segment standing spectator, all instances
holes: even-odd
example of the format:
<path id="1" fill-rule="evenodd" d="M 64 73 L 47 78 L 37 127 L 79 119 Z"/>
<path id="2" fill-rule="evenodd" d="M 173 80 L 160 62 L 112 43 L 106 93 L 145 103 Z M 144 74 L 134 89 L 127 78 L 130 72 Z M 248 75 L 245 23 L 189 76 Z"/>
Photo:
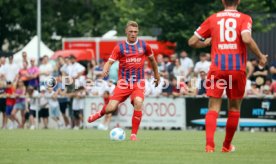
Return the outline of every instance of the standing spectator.
<path id="1" fill-rule="evenodd" d="M 28 67 L 28 86 L 31 86 L 35 88 L 33 89 L 38 89 L 39 85 L 39 79 L 38 81 L 39 75 L 39 69 L 35 64 L 35 59 L 33 58 L 32 57 L 30 61 L 31 65 L 29 69 Z"/>
<path id="2" fill-rule="evenodd" d="M 1 57 L 0 60 L 0 77 L 4 77 L 4 67 L 6 63 L 6 58 L 5 57 Z"/>
<path id="3" fill-rule="evenodd" d="M 47 56 L 43 56 L 42 61 L 42 62 L 39 67 L 39 78 L 40 86 L 46 86 L 46 81 L 48 80 L 49 76 L 51 76 L 53 71 L 53 67 L 49 61 L 48 62 L 48 58 Z"/>
<path id="4" fill-rule="evenodd" d="M 48 99 L 49 105 L 50 115 L 53 120 L 57 123 L 58 128 L 61 128 L 62 126 L 62 124 L 59 118 L 60 116 L 60 114 L 59 109 L 60 111 L 59 103 L 57 98 L 58 94 L 57 96 L 58 93 L 53 91 L 53 88 L 49 87 L 48 86 L 47 91 L 45 95 Z"/>
<path id="5" fill-rule="evenodd" d="M 195 65 L 194 72 L 197 77 L 198 75 L 198 78 L 200 78 L 200 74 L 199 74 L 201 70 L 205 70 L 206 73 L 208 73 L 210 65 L 211 65 L 211 62 L 207 60 L 207 56 L 206 53 L 202 52 L 201 54 L 200 52 L 200 61 L 198 61 Z"/>
<path id="6" fill-rule="evenodd" d="M 104 65 L 105 64 L 104 60 L 100 59 L 99 61 L 99 65 L 94 68 L 94 73 L 95 77 L 96 77 L 102 74 Z M 109 77 L 105 77 L 104 80 L 107 80 L 108 78 Z"/>
<path id="7" fill-rule="evenodd" d="M 39 93 L 38 91 L 33 88 L 35 87 L 29 86 L 27 89 L 27 97 L 29 102 L 29 106 L 30 120 L 30 130 L 34 130 L 35 128 L 35 118 L 37 117 L 36 113 L 38 112 L 39 108 Z"/>
<path id="8" fill-rule="evenodd" d="M 163 72 L 166 71 L 166 67 L 164 62 L 163 59 L 163 55 L 162 54 L 158 54 L 157 58 L 157 62 L 158 70 L 159 72 Z"/>
<path id="9" fill-rule="evenodd" d="M 180 76 L 184 78 L 185 76 L 185 71 L 183 67 L 182 68 L 181 63 L 179 59 L 176 59 L 175 61 L 175 65 L 173 69 L 173 75 L 177 77 L 178 76 Z"/>
<path id="10" fill-rule="evenodd" d="M 0 80 L 0 113 L 2 113 L 2 129 L 5 129 L 6 128 L 6 124 L 7 120 L 5 112 L 6 110 L 6 100 L 5 95 L 6 85 L 4 80 Z"/>
<path id="11" fill-rule="evenodd" d="M 17 83 L 15 92 L 14 96 L 15 94 L 16 100 L 14 101 L 16 101 L 12 111 L 11 116 L 18 124 L 20 128 L 24 128 L 25 120 L 25 115 L 26 105 L 25 98 L 22 98 L 25 96 L 26 90 L 25 85 L 24 87 L 24 82 L 21 80 L 20 79 Z M 21 124 L 19 121 L 16 115 L 19 110 L 21 114 Z"/>
<path id="12" fill-rule="evenodd" d="M 24 61 L 23 62 L 23 67 L 20 69 L 18 74 L 17 75 L 16 79 L 21 81 L 23 82 L 25 87 L 27 87 L 29 82 L 28 79 L 29 79 L 28 66 L 28 62 Z"/>
<path id="13" fill-rule="evenodd" d="M 182 51 L 180 54 L 180 58 L 181 56 L 180 60 L 181 64 L 184 69 L 186 74 L 185 77 L 186 82 L 188 82 L 190 79 L 191 74 L 193 70 L 194 64 L 192 60 L 192 59 L 189 58 L 187 53 L 186 51 Z"/>
<path id="14" fill-rule="evenodd" d="M 258 87 L 259 88 L 264 85 L 268 74 L 268 67 L 266 64 L 264 67 L 258 64 L 259 65 L 255 66 L 252 76 L 252 79 L 251 80 L 256 82 L 256 83 Z"/>
<path id="15" fill-rule="evenodd" d="M 64 60 L 64 64 L 63 62 L 61 67 L 60 70 L 60 71 L 62 75 L 63 76 L 67 76 L 68 74 L 68 69 L 69 65 L 71 65 L 70 57 L 66 57 Z"/>
<path id="16" fill-rule="evenodd" d="M 84 76 L 83 76 L 85 69 L 85 67 L 80 64 L 81 63 L 76 62 L 76 57 L 73 55 L 71 55 L 70 58 L 70 62 L 71 64 L 67 66 L 67 73 L 69 76 L 69 77 L 73 79 L 74 83 L 75 86 L 76 84 L 76 87 L 83 85 L 85 82 Z"/>
<path id="17" fill-rule="evenodd" d="M 48 125 L 49 109 L 49 102 L 47 97 L 46 96 L 46 88 L 45 86 L 41 86 L 40 89 L 41 92 L 39 98 L 39 107 L 40 105 L 39 117 L 42 118 L 44 129 L 48 129 Z"/>
<path id="18" fill-rule="evenodd" d="M 114 63 L 110 68 L 109 76 L 109 80 L 113 82 L 113 84 L 117 84 L 118 78 L 119 65 L 119 61 L 115 61 Z"/>
<path id="19" fill-rule="evenodd" d="M 152 82 L 153 84 L 152 71 L 151 70 L 147 70 L 145 73 L 145 89 L 144 94 L 146 97 L 150 95 L 152 92 Z"/>
<path id="20" fill-rule="evenodd" d="M 22 62 L 28 62 L 28 56 L 26 51 L 23 51 L 22 54 Z"/>
<path id="21" fill-rule="evenodd" d="M 3 70 L 4 76 L 6 80 L 6 81 L 15 82 L 17 74 L 18 74 L 19 70 L 19 66 L 13 62 L 13 56 L 10 56 L 9 58 L 9 62 L 5 64 Z"/>
<path id="22" fill-rule="evenodd" d="M 75 130 L 79 130 L 80 129 L 80 125 L 83 120 L 83 112 L 85 100 L 86 93 L 84 87 L 81 86 L 81 87 L 76 90 L 74 94 L 73 103 L 72 107 L 74 116 L 74 128 Z"/>
<path id="23" fill-rule="evenodd" d="M 7 83 L 6 92 L 6 113 L 7 119 L 8 117 L 11 121 L 11 124 L 9 128 L 9 129 L 13 129 L 14 127 L 18 127 L 17 126 L 14 122 L 13 116 L 12 118 L 11 115 L 13 108 L 15 104 L 15 102 L 14 93 L 15 89 L 12 83 L 13 82 L 8 81 Z"/>
<path id="24" fill-rule="evenodd" d="M 175 76 L 172 74 L 173 72 L 173 70 L 175 66 L 176 56 L 176 54 L 174 54 L 170 56 L 170 60 L 171 60 L 170 64 L 167 66 L 167 70 L 170 76 L 173 76 L 171 75 Z"/>

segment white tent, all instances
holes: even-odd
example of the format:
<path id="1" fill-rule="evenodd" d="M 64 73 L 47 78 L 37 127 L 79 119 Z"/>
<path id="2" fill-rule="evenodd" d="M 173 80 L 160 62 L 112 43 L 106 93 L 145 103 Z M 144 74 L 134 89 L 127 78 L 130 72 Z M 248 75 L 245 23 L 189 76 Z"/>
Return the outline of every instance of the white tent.
<path id="1" fill-rule="evenodd" d="M 18 64 L 22 64 L 22 52 L 27 52 L 28 58 L 28 59 L 33 58 L 35 58 L 37 62 L 38 61 L 37 50 L 38 49 L 37 47 L 38 37 L 36 36 L 34 36 L 30 42 L 23 48 L 15 54 L 14 55 L 14 62 Z M 55 53 L 50 49 L 41 41 L 40 42 L 40 51 L 41 57 L 45 55 L 49 56 L 50 57 Z"/>

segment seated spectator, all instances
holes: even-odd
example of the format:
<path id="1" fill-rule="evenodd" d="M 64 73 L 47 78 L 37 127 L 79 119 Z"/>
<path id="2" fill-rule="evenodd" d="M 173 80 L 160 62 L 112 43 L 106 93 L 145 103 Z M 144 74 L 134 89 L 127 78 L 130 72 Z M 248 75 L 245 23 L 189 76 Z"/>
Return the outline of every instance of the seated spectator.
<path id="1" fill-rule="evenodd" d="M 205 83 L 207 76 L 207 70 L 203 68 L 202 69 L 199 73 L 200 77 L 197 81 L 198 81 L 197 84 L 197 95 L 202 95 L 202 96 L 206 95 L 206 81 Z"/>
<path id="2" fill-rule="evenodd" d="M 247 96 L 249 97 L 253 97 L 260 96 L 261 92 L 260 94 L 260 90 L 257 86 L 256 82 L 252 81 L 254 82 L 251 82 L 251 87 L 248 91 L 247 89 Z"/>
<path id="3" fill-rule="evenodd" d="M 259 88 L 264 85 L 268 74 L 268 68 L 267 64 L 265 67 L 262 67 L 262 66 L 258 64 L 258 65 L 254 67 L 254 70 L 251 77 L 251 81 L 255 81 L 257 85 L 258 89 Z"/>
<path id="4" fill-rule="evenodd" d="M 276 81 L 275 81 L 271 84 L 270 89 L 270 90 L 273 96 L 276 97 Z"/>
<path id="5" fill-rule="evenodd" d="M 264 87 L 263 85 L 261 89 L 262 91 L 262 96 L 264 97 L 268 97 L 272 96 L 270 90 L 270 86 L 266 85 L 264 85 Z"/>

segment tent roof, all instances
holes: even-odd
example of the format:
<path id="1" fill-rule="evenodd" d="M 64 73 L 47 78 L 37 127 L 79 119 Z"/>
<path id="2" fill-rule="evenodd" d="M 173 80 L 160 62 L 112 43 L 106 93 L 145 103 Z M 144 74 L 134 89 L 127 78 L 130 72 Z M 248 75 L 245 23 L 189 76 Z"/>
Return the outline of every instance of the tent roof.
<path id="1" fill-rule="evenodd" d="M 37 62 L 38 61 L 37 50 L 38 44 L 37 46 L 38 38 L 37 36 L 34 36 L 30 42 L 23 48 L 21 50 L 14 54 L 14 62 L 19 64 L 22 63 L 22 52 L 27 52 L 28 58 L 28 59 L 33 58 L 35 58 Z M 40 43 L 40 51 L 41 57 L 45 55 L 50 57 L 55 53 L 50 49 L 49 49 L 41 40 Z"/>

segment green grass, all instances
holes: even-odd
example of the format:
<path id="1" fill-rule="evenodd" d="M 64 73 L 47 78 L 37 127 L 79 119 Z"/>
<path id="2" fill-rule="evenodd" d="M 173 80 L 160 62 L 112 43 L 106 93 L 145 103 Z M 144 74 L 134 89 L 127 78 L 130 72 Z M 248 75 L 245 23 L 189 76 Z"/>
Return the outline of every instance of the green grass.
<path id="1" fill-rule="evenodd" d="M 0 130 L 0 164 L 12 163 L 29 164 L 33 163 L 37 164 L 48 163 L 106 163 L 110 164 L 117 163 L 136 163 L 143 164 L 162 163 L 166 164 L 173 163 L 197 163 L 201 164 L 216 163 L 222 164 L 229 163 L 233 164 L 244 163 L 275 163 L 276 159 L 276 133 L 251 133 L 241 132 L 236 134 L 234 142 L 237 152 L 224 154 L 220 152 L 222 142 L 224 136 L 224 132 L 217 132 L 216 137 L 217 149 L 215 153 L 207 154 L 204 151 L 204 132 L 178 131 L 140 131 L 139 135 L 140 141 L 136 142 L 132 142 L 128 140 L 122 142 L 110 141 L 108 138 L 109 132 L 98 131 L 94 130 L 82 130 L 78 131 L 68 130 L 38 130 L 34 131 L 26 130 Z M 129 130 L 128 135 L 129 138 Z"/>

